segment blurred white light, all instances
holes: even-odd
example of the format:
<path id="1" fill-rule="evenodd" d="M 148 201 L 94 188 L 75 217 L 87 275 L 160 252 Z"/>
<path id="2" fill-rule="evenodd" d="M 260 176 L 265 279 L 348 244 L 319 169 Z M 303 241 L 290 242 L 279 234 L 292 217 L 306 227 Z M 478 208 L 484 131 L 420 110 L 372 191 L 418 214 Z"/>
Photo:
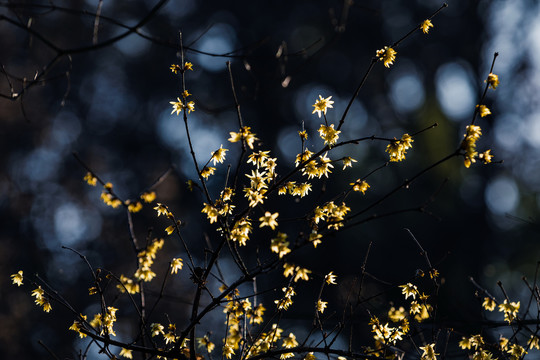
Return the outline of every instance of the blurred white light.
<path id="1" fill-rule="evenodd" d="M 486 203 L 491 212 L 498 215 L 502 215 L 506 213 L 509 213 L 516 209 L 519 202 L 519 192 L 516 184 L 512 179 L 505 177 L 498 177 L 487 185 L 485 192 L 485 197 Z"/>
<path id="2" fill-rule="evenodd" d="M 390 85 L 390 97 L 393 104 L 396 109 L 401 112 L 410 112 L 416 110 L 424 103 L 425 95 L 424 89 L 420 80 L 416 74 L 408 73 L 394 79 Z"/>
<path id="3" fill-rule="evenodd" d="M 454 62 L 442 65 L 437 71 L 435 77 L 437 98 L 442 109 L 446 116 L 451 119 L 457 121 L 461 120 L 472 115 L 474 111 L 476 95 L 469 75 L 462 65 Z"/>
<path id="4" fill-rule="evenodd" d="M 235 31 L 230 25 L 223 23 L 218 23 L 213 26 L 195 45 L 196 48 L 202 52 L 217 55 L 224 55 L 234 50 L 236 40 Z M 199 65 L 206 70 L 212 72 L 217 72 L 225 70 L 228 58 L 220 56 L 215 56 L 199 53 L 195 53 L 195 60 L 197 65 Z"/>

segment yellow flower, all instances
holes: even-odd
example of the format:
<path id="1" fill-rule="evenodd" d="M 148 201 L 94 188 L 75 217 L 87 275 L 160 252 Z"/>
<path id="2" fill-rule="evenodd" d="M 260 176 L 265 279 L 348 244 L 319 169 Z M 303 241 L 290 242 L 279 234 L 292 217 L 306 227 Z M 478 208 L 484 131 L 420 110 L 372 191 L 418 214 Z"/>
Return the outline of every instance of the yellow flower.
<path id="1" fill-rule="evenodd" d="M 326 308 L 328 303 L 329 302 L 325 302 L 319 299 L 317 303 L 317 311 L 321 313 L 322 314 Z"/>
<path id="2" fill-rule="evenodd" d="M 23 279 L 24 279 L 22 269 L 15 274 L 13 274 L 10 276 L 13 284 L 19 286 L 23 285 Z"/>
<path id="3" fill-rule="evenodd" d="M 194 109 L 195 104 L 194 101 L 189 101 L 186 106 L 187 110 L 188 108 L 188 113 L 193 112 L 191 111 L 195 111 L 195 107 Z"/>
<path id="4" fill-rule="evenodd" d="M 313 352 L 309 352 L 304 358 L 304 360 L 316 360 L 316 358 Z"/>
<path id="5" fill-rule="evenodd" d="M 216 165 L 216 163 L 223 163 L 225 159 L 226 152 L 229 150 L 227 149 L 222 148 L 222 144 L 219 149 L 212 153 L 212 156 L 210 161 L 213 161 L 213 165 Z"/>
<path id="6" fill-rule="evenodd" d="M 193 71 L 193 64 L 190 62 L 185 62 L 184 66 L 184 70 L 189 70 Z"/>
<path id="7" fill-rule="evenodd" d="M 97 182 L 97 178 L 91 173 L 89 172 L 85 175 L 84 179 L 88 184 L 92 186 L 96 186 Z"/>
<path id="8" fill-rule="evenodd" d="M 138 284 L 131 279 L 123 275 L 121 275 L 119 280 L 121 284 L 118 284 L 116 287 L 121 291 L 119 292 L 123 293 L 127 290 L 128 294 L 135 294 L 139 292 L 140 291 L 139 284 Z"/>
<path id="9" fill-rule="evenodd" d="M 225 357 L 225 358 L 230 359 L 233 357 L 231 356 L 235 354 L 235 353 L 231 345 L 227 344 L 225 344 L 222 349 L 222 352 Z"/>
<path id="10" fill-rule="evenodd" d="M 496 89 L 499 84 L 499 80 L 498 75 L 491 73 L 490 73 L 486 81 L 489 85 L 491 87 L 494 89 Z"/>
<path id="11" fill-rule="evenodd" d="M 177 270 L 181 270 L 183 266 L 183 260 L 180 258 L 174 258 L 171 262 L 171 274 L 175 274 L 179 271 Z"/>
<path id="12" fill-rule="evenodd" d="M 406 300 L 408 297 L 412 297 L 414 299 L 415 299 L 418 292 L 416 285 L 410 284 L 412 283 L 406 283 L 408 284 L 398 286 L 402 288 L 402 294 L 404 294 Z"/>
<path id="13" fill-rule="evenodd" d="M 153 191 L 148 191 L 150 192 L 145 192 L 140 195 L 140 197 L 144 202 L 149 203 L 150 203 L 154 201 L 156 197 L 156 193 Z"/>
<path id="14" fill-rule="evenodd" d="M 484 164 L 492 163 L 491 162 L 491 158 L 492 160 L 493 156 L 490 152 L 491 152 L 491 149 L 488 149 L 488 150 L 484 152 L 479 154 L 479 157 L 482 161 L 483 159 Z"/>
<path id="15" fill-rule="evenodd" d="M 133 359 L 133 357 L 132 350 L 127 349 L 123 348 L 122 349 L 119 354 L 119 355 L 129 359 Z"/>
<path id="16" fill-rule="evenodd" d="M 469 338 L 465 337 L 462 337 L 462 339 L 459 343 L 459 347 L 464 350 L 467 349 L 471 349 L 472 344 Z"/>
<path id="17" fill-rule="evenodd" d="M 412 142 L 414 141 L 410 135 L 404 134 L 400 140 L 393 140 L 387 147 L 385 151 L 390 154 L 390 161 L 393 162 L 401 161 L 405 159 L 406 151 L 412 147 Z"/>
<path id="18" fill-rule="evenodd" d="M 184 105 L 181 99 L 179 98 L 176 99 L 179 101 L 171 101 L 170 104 L 173 105 L 173 109 L 171 113 L 172 114 L 176 112 L 177 116 L 183 110 L 184 106 Z"/>
<path id="19" fill-rule="evenodd" d="M 165 230 L 166 231 L 168 235 L 170 235 L 175 231 L 176 227 L 173 225 L 168 226 Z"/>
<path id="20" fill-rule="evenodd" d="M 435 354 L 434 346 L 435 348 L 435 344 L 429 344 L 423 347 L 420 347 L 421 350 L 423 350 L 423 354 L 421 356 L 421 360 L 436 360 L 436 356 L 440 354 L 436 353 Z"/>
<path id="21" fill-rule="evenodd" d="M 164 326 L 158 323 L 152 323 L 150 327 L 151 329 L 151 335 L 152 337 L 156 336 L 160 334 L 164 335 Z"/>
<path id="22" fill-rule="evenodd" d="M 238 133 L 234 132 L 230 132 L 230 138 L 227 140 L 234 143 L 242 140 L 246 141 L 246 143 L 250 149 L 253 149 L 254 142 L 259 139 L 250 131 L 250 127 L 245 126 L 240 129 Z"/>
<path id="23" fill-rule="evenodd" d="M 129 211 L 133 213 L 139 212 L 143 207 L 142 203 L 138 201 L 134 203 L 128 200 L 126 203 Z"/>
<path id="24" fill-rule="evenodd" d="M 285 263 L 283 266 L 284 270 L 285 268 L 283 275 L 286 277 L 288 277 L 294 274 L 295 268 L 295 266 L 291 264 Z"/>
<path id="25" fill-rule="evenodd" d="M 192 94 L 187 91 L 189 90 L 185 90 L 182 92 L 182 96 L 185 98 L 186 98 L 192 95 Z"/>
<path id="26" fill-rule="evenodd" d="M 523 347 L 517 344 L 512 344 L 507 352 L 508 353 L 511 355 L 512 360 L 515 360 L 520 359 L 528 352 Z"/>
<path id="27" fill-rule="evenodd" d="M 197 338 L 198 346 L 200 347 L 204 347 L 207 349 L 208 353 L 210 353 L 214 350 L 215 346 L 215 344 L 209 340 L 209 339 L 208 335 L 205 335 L 205 336 L 201 338 Z"/>
<path id="28" fill-rule="evenodd" d="M 334 129 L 334 124 L 329 125 L 331 126 L 326 126 L 321 124 L 321 125 L 318 131 L 321 138 L 324 140 L 324 144 L 327 145 L 331 146 L 335 144 L 339 138 L 339 134 L 342 132 Z"/>
<path id="29" fill-rule="evenodd" d="M 320 94 L 318 101 L 317 99 L 314 105 L 312 105 L 314 108 L 312 114 L 317 112 L 317 113 L 320 119 L 322 112 L 325 116 L 328 108 L 333 108 L 332 104 L 335 102 L 331 100 L 329 100 L 333 97 L 323 98 Z"/>
<path id="30" fill-rule="evenodd" d="M 172 215 L 169 211 L 167 207 L 160 203 L 157 203 L 157 206 L 153 208 L 158 212 L 158 216 L 163 215 L 168 216 Z"/>
<path id="31" fill-rule="evenodd" d="M 325 278 L 326 283 L 330 285 L 331 284 L 337 284 L 336 280 L 337 278 L 337 276 L 333 274 L 333 271 L 332 271 L 326 275 Z"/>
<path id="32" fill-rule="evenodd" d="M 420 27 L 425 34 L 427 34 L 429 32 L 429 28 L 434 26 L 433 25 L 432 23 L 429 19 L 425 19 L 427 20 L 424 20 L 420 26 Z"/>
<path id="33" fill-rule="evenodd" d="M 278 232 L 277 237 L 272 239 L 271 242 L 271 251 L 278 254 L 279 258 L 281 258 L 291 252 L 291 249 L 288 247 L 290 242 L 286 241 L 287 237 L 288 236 L 284 233 Z"/>
<path id="34" fill-rule="evenodd" d="M 537 337 L 539 336 L 531 335 L 528 341 L 527 342 L 529 348 L 531 349 L 535 348 L 538 350 L 540 350 L 540 339 Z"/>
<path id="35" fill-rule="evenodd" d="M 394 308 L 396 307 L 391 307 L 389 311 L 388 312 L 388 318 L 393 322 L 397 322 L 401 321 L 406 318 L 406 313 L 404 307 L 400 307 L 399 309 Z"/>
<path id="36" fill-rule="evenodd" d="M 476 106 L 481 117 L 484 117 L 491 114 L 491 112 L 489 108 L 487 106 L 483 105 L 476 105 Z"/>
<path id="37" fill-rule="evenodd" d="M 170 67 L 170 69 L 173 73 L 177 74 L 180 70 L 180 66 L 176 64 L 172 64 Z"/>
<path id="38" fill-rule="evenodd" d="M 217 209 L 211 205 L 204 203 L 204 207 L 202 211 L 200 212 L 205 213 L 206 213 L 209 220 L 211 224 L 215 222 L 217 222 L 219 213 Z"/>
<path id="39" fill-rule="evenodd" d="M 52 309 L 52 307 L 49 301 L 44 301 L 42 305 L 42 307 L 43 311 L 49 313 Z"/>
<path id="40" fill-rule="evenodd" d="M 342 159 L 343 163 L 343 170 L 348 167 L 352 167 L 352 163 L 357 161 L 351 157 L 345 157 Z"/>
<path id="41" fill-rule="evenodd" d="M 299 345 L 294 334 L 292 333 L 290 333 L 288 337 L 283 339 L 283 347 L 287 348 L 291 348 L 295 347 Z"/>
<path id="42" fill-rule="evenodd" d="M 300 137 L 303 141 L 306 141 L 308 137 L 308 135 L 306 131 L 307 130 L 302 130 L 304 131 L 299 131 L 298 133 Z"/>
<path id="43" fill-rule="evenodd" d="M 492 311 L 496 308 L 496 303 L 493 299 L 489 297 L 485 297 L 482 306 L 483 306 L 485 310 Z"/>
<path id="44" fill-rule="evenodd" d="M 302 268 L 298 266 L 295 268 L 296 274 L 293 281 L 296 282 L 299 280 L 309 281 L 309 273 L 311 273 L 311 271 L 305 268 Z"/>
<path id="45" fill-rule="evenodd" d="M 504 319 L 510 323 L 518 314 L 520 306 L 520 302 L 509 302 L 505 299 L 503 303 L 499 305 L 499 310 L 500 312 L 504 312 Z"/>
<path id="46" fill-rule="evenodd" d="M 259 227 L 269 226 L 273 231 L 278 224 L 276 220 L 279 214 L 277 212 L 273 214 L 267 211 L 264 216 L 259 218 L 259 220 L 261 223 Z"/>
<path id="47" fill-rule="evenodd" d="M 397 53 L 393 48 L 386 46 L 384 48 L 379 50 L 376 53 L 376 57 L 380 59 L 379 60 L 383 61 L 385 67 L 389 68 L 393 63 L 395 60 Z"/>
<path id="48" fill-rule="evenodd" d="M 216 169 L 215 167 L 204 167 L 200 174 L 205 180 L 208 180 L 209 177 L 214 174 L 214 173 Z"/>
<path id="49" fill-rule="evenodd" d="M 366 194 L 365 193 L 370 186 L 366 181 L 359 179 L 356 182 L 352 183 L 349 184 L 353 186 L 353 191 L 360 192 L 362 192 L 362 194 Z"/>

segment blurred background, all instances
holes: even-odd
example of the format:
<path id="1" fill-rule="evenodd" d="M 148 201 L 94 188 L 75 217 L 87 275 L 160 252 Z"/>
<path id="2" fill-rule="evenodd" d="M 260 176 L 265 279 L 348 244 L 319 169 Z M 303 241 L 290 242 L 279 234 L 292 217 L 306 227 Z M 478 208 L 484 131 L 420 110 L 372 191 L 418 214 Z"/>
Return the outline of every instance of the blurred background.
<path id="1" fill-rule="evenodd" d="M 26 275 L 38 274 L 87 315 L 100 310 L 96 301 L 85 294 L 92 281 L 84 261 L 61 246 L 74 248 L 87 256 L 93 266 L 131 275 L 136 266 L 130 242 L 126 212 L 105 206 L 100 199 L 101 188 L 91 188 L 82 180 L 87 170 L 73 157 L 73 151 L 123 198 L 135 198 L 170 168 L 171 172 L 156 190 L 158 202 L 165 203 L 186 224 L 184 233 L 198 262 L 204 263 L 204 232 L 216 235 L 200 212 L 202 196 L 188 190 L 185 181 L 196 178 L 181 118 L 171 114 L 170 102 L 180 95 L 180 83 L 168 67 L 179 62 L 179 31 L 183 37 L 186 59 L 195 65 L 185 78 L 197 109 L 188 117 L 195 151 L 203 162 L 223 143 L 233 168 L 241 147 L 228 142 L 229 132 L 239 129 L 226 63 L 230 61 L 244 121 L 259 137 L 259 148 L 278 158 L 278 174 L 290 171 L 301 146 L 297 134 L 303 127 L 309 132 L 308 148 L 316 152 L 322 146 L 316 133 L 322 120 L 310 112 L 318 95 L 331 96 L 335 107 L 327 112 L 329 122 L 337 124 L 377 49 L 392 44 L 443 5 L 434 0 L 300 1 L 166 1 L 148 0 L 116 2 L 84 1 L 0 1 L 0 135 L 0 305 L 0 342 L 5 356 L 48 357 L 40 339 L 61 358 L 73 356 L 83 343 L 68 329 L 74 317 L 54 302 L 52 314 L 46 314 L 33 304 L 29 287 L 14 288 L 8 276 L 23 268 Z M 478 101 L 495 52 L 499 52 L 494 71 L 502 82 L 496 91 L 488 91 L 486 102 L 493 115 L 476 120 L 484 133 L 478 145 L 481 151 L 491 148 L 498 164 L 465 166 L 460 158 L 454 158 L 424 175 L 409 188 L 387 199 L 365 215 L 382 214 L 429 204 L 425 212 L 405 212 L 361 224 L 325 241 L 323 250 L 298 254 L 299 263 L 323 275 L 330 267 L 339 277 L 342 288 L 334 295 L 337 304 L 360 271 L 368 246 L 372 243 L 366 271 L 389 284 L 402 284 L 427 265 L 404 227 L 410 229 L 428 253 L 445 283 L 438 299 L 441 322 L 464 331 L 479 331 L 480 311 L 469 275 L 501 298 L 496 282 L 500 279 L 511 296 L 528 295 L 520 276 L 534 277 L 539 252 L 540 154 L 540 8 L 535 0 L 487 1 L 452 0 L 433 20 L 434 27 L 427 35 L 417 31 L 398 46 L 396 63 L 387 70 L 378 62 L 351 108 L 340 139 L 377 135 L 391 138 L 418 131 L 437 122 L 438 126 L 417 136 L 405 162 L 393 164 L 370 177 L 371 189 L 363 196 L 352 196 L 347 204 L 358 211 L 381 198 L 393 188 L 457 148 Z M 312 202 L 333 196 L 387 160 L 384 142 L 366 142 L 336 149 L 329 155 L 334 159 L 348 154 L 358 161 L 352 169 L 341 172 L 337 163 L 334 173 L 310 195 Z M 157 219 L 150 205 L 133 216 L 137 236 L 164 236 L 165 220 Z M 190 293 L 181 289 L 191 283 L 187 272 L 172 284 L 165 305 L 181 311 L 191 300 Z M 216 197 L 227 177 L 223 167 L 208 183 Z M 290 321 L 291 326 L 309 325 L 311 313 L 297 311 Z M 175 242 L 164 249 L 171 256 L 185 256 L 180 245 Z M 223 267 L 234 280 L 234 264 L 224 261 Z M 387 289 L 375 280 L 371 288 L 374 292 Z M 291 219 L 300 205 L 290 201 Z M 96 12 L 101 14 L 96 33 Z M 287 227 L 287 216 L 279 216 Z"/>

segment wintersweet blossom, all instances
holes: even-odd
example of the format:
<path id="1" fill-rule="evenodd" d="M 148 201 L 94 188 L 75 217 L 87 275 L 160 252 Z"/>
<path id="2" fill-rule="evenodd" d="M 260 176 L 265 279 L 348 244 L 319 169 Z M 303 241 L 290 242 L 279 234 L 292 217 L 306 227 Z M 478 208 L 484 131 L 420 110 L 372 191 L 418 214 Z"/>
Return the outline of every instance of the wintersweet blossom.
<path id="1" fill-rule="evenodd" d="M 376 53 L 376 57 L 381 61 L 383 61 L 384 66 L 388 68 L 392 65 L 396 58 L 397 53 L 393 48 L 386 46 L 384 48 L 377 51 Z"/>
<path id="2" fill-rule="evenodd" d="M 427 34 L 429 31 L 430 27 L 434 27 L 433 26 L 432 22 L 428 19 L 424 20 L 420 26 L 420 27 L 425 34 Z"/>
<path id="3" fill-rule="evenodd" d="M 332 104 L 335 102 L 331 100 L 332 96 L 325 98 L 323 98 L 320 94 L 318 101 L 317 99 L 314 105 L 311 105 L 315 108 L 314 109 L 312 113 L 317 113 L 319 117 L 320 118 L 322 114 L 326 115 L 328 107 L 329 108 L 333 108 Z"/>

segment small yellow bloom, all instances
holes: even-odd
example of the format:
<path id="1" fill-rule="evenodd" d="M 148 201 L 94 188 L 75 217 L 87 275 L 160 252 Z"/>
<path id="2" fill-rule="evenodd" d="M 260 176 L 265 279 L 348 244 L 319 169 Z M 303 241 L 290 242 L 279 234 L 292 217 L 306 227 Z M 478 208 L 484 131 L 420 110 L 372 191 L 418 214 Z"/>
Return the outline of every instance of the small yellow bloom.
<path id="1" fill-rule="evenodd" d="M 434 27 L 433 26 L 432 22 L 428 19 L 424 20 L 420 26 L 420 27 L 425 34 L 427 34 L 429 31 L 430 27 Z"/>
<path id="2" fill-rule="evenodd" d="M 499 80 L 498 75 L 491 73 L 490 73 L 486 81 L 489 85 L 491 87 L 494 89 L 496 89 L 499 84 Z"/>
<path id="3" fill-rule="evenodd" d="M 477 105 L 478 111 L 481 117 L 484 117 L 491 114 L 491 112 L 489 108 L 487 106 L 483 105 Z"/>
<path id="4" fill-rule="evenodd" d="M 178 116 L 183 109 L 184 107 L 184 105 L 181 99 L 179 98 L 176 99 L 179 101 L 171 101 L 170 104 L 173 105 L 173 109 L 171 113 L 172 114 L 176 112 L 176 113 Z"/>
<path id="5" fill-rule="evenodd" d="M 142 203 L 138 201 L 133 203 L 128 201 L 127 202 L 128 211 L 135 213 L 141 211 L 143 207 Z"/>
<path id="6" fill-rule="evenodd" d="M 299 131 L 298 133 L 300 137 L 303 141 L 306 141 L 308 137 L 308 135 L 306 131 L 307 130 L 302 130 L 304 131 Z"/>
<path id="7" fill-rule="evenodd" d="M 216 169 L 215 167 L 204 167 L 200 174 L 206 181 L 212 175 L 213 175 Z"/>
<path id="8" fill-rule="evenodd" d="M 408 284 L 398 286 L 402 288 L 402 294 L 404 294 L 406 300 L 408 297 L 412 297 L 414 299 L 415 299 L 418 292 L 416 285 L 410 284 L 412 283 L 406 283 Z"/>
<path id="9" fill-rule="evenodd" d="M 170 67 L 170 69 L 173 73 L 177 74 L 180 70 L 180 66 L 176 64 L 172 64 Z"/>
<path id="10" fill-rule="evenodd" d="M 184 66 L 184 70 L 189 70 L 193 71 L 193 64 L 190 62 L 185 62 Z"/>
<path id="11" fill-rule="evenodd" d="M 296 282 L 299 280 L 309 281 L 309 275 L 311 272 L 311 270 L 297 266 L 295 269 L 296 273 L 293 281 Z"/>
<path id="12" fill-rule="evenodd" d="M 491 162 L 493 155 L 489 152 L 491 152 L 491 149 L 488 149 L 488 150 L 484 152 L 479 154 L 479 157 L 482 161 L 483 159 L 484 164 L 492 163 Z"/>
<path id="13" fill-rule="evenodd" d="M 267 211 L 264 216 L 259 218 L 259 220 L 261 223 L 259 227 L 269 226 L 273 230 L 275 229 L 278 224 L 276 220 L 279 214 L 277 212 L 273 214 Z"/>
<path id="14" fill-rule="evenodd" d="M 205 336 L 201 338 L 197 338 L 197 340 L 199 347 L 205 347 L 209 354 L 210 353 L 215 349 L 215 344 L 209 340 L 209 339 L 208 335 L 205 335 Z"/>
<path id="15" fill-rule="evenodd" d="M 337 278 L 337 276 L 333 274 L 333 271 L 332 271 L 326 275 L 325 278 L 326 283 L 330 285 L 331 284 L 337 284 L 336 280 Z"/>
<path id="16" fill-rule="evenodd" d="M 91 173 L 89 172 L 85 175 L 84 179 L 88 184 L 92 186 L 96 186 L 97 182 L 97 178 Z"/>
<path id="17" fill-rule="evenodd" d="M 331 100 L 332 96 L 325 98 L 323 98 L 320 94 L 318 101 L 317 99 L 314 105 L 311 105 L 315 108 L 312 113 L 312 114 L 317 112 L 317 113 L 320 119 L 322 112 L 325 116 L 328 108 L 333 108 L 332 104 L 335 102 Z"/>
<path id="18" fill-rule="evenodd" d="M 376 56 L 379 60 L 383 61 L 384 66 L 388 68 L 392 65 L 395 60 L 397 53 L 393 48 L 386 46 L 384 48 L 379 50 L 376 52 Z"/>
<path id="19" fill-rule="evenodd" d="M 520 302 L 509 302 L 505 299 L 503 303 L 498 306 L 500 312 L 504 312 L 504 319 L 509 322 L 509 323 L 515 319 L 518 314 L 520 306 Z"/>
<path id="20" fill-rule="evenodd" d="M 256 138 L 254 134 L 251 132 L 250 127 L 245 126 L 240 129 L 238 133 L 236 132 L 230 132 L 230 138 L 227 140 L 234 143 L 242 140 L 244 140 L 250 149 L 253 149 L 254 143 L 259 138 Z"/>
<path id="21" fill-rule="evenodd" d="M 362 180 L 358 179 L 355 183 L 351 183 L 349 184 L 353 186 L 353 191 L 360 192 L 362 192 L 362 194 L 366 194 L 365 193 L 370 186 L 365 180 Z"/>
<path id="22" fill-rule="evenodd" d="M 191 111 L 195 111 L 195 106 L 194 108 L 195 104 L 194 101 L 189 101 L 186 106 L 187 110 L 188 108 L 188 113 L 193 112 Z"/>
<path id="23" fill-rule="evenodd" d="M 156 197 L 156 193 L 153 191 L 149 191 L 151 192 L 145 192 L 140 195 L 140 197 L 144 202 L 149 203 L 153 202 L 154 201 Z"/>
<path id="24" fill-rule="evenodd" d="M 233 357 L 231 356 L 235 354 L 235 353 L 232 346 L 228 344 L 225 344 L 222 349 L 222 352 L 225 357 L 225 358 L 230 359 Z"/>
<path id="25" fill-rule="evenodd" d="M 181 270 L 183 266 L 183 260 L 180 258 L 174 258 L 171 262 L 171 274 L 175 274 L 179 271 L 177 270 Z"/>
<path id="26" fill-rule="evenodd" d="M 13 284 L 19 286 L 23 285 L 23 279 L 24 279 L 22 269 L 15 274 L 13 274 L 10 276 Z"/>
<path id="27" fill-rule="evenodd" d="M 321 313 L 321 314 L 324 313 L 325 308 L 326 309 L 328 302 L 323 301 L 319 299 L 317 303 L 317 311 Z"/>
<path id="28" fill-rule="evenodd" d="M 435 344 L 429 344 L 423 347 L 420 347 L 421 350 L 423 350 L 423 354 L 421 356 L 421 360 L 436 360 L 436 356 L 440 354 L 436 353 L 435 352 L 435 348 L 434 350 Z"/>
<path id="29" fill-rule="evenodd" d="M 122 349 L 119 354 L 119 355 L 129 359 L 133 359 L 133 357 L 132 350 L 127 349 L 123 348 Z"/>
<path id="30" fill-rule="evenodd" d="M 496 303 L 493 299 L 489 297 L 485 297 L 482 305 L 484 309 L 490 311 L 494 311 L 496 307 Z"/>
<path id="31" fill-rule="evenodd" d="M 304 360 L 316 360 L 316 358 L 313 352 L 309 352 L 304 358 Z"/>
<path id="32" fill-rule="evenodd" d="M 173 225 L 168 226 L 165 230 L 166 231 L 168 235 L 170 235 L 175 231 L 176 227 Z"/>
<path id="33" fill-rule="evenodd" d="M 158 212 L 158 216 L 164 215 L 166 216 L 170 216 L 171 214 L 167 207 L 164 205 L 160 203 L 157 203 L 157 206 L 153 208 Z"/>
<path id="34" fill-rule="evenodd" d="M 226 151 L 227 153 L 228 149 L 223 149 L 221 144 L 220 148 L 212 153 L 212 156 L 210 161 L 213 161 L 213 165 L 216 165 L 216 163 L 223 163 L 225 159 Z"/>
<path id="35" fill-rule="evenodd" d="M 184 90 L 182 93 L 183 97 L 186 98 L 192 95 L 192 94 L 187 91 L 189 90 Z"/>
<path id="36" fill-rule="evenodd" d="M 160 334 L 164 335 L 164 326 L 158 323 L 152 323 L 150 327 L 151 329 L 151 335 L 152 337 L 156 336 Z"/>
<path id="37" fill-rule="evenodd" d="M 351 157 L 345 157 L 342 159 L 343 163 L 343 170 L 344 170 L 348 167 L 352 167 L 352 163 L 357 161 Z"/>
<path id="38" fill-rule="evenodd" d="M 325 145 L 327 145 L 331 146 L 335 144 L 339 138 L 339 134 L 342 132 L 334 129 L 334 124 L 329 125 L 331 126 L 326 126 L 321 124 L 321 125 L 318 131 L 320 136 L 324 141 Z"/>

